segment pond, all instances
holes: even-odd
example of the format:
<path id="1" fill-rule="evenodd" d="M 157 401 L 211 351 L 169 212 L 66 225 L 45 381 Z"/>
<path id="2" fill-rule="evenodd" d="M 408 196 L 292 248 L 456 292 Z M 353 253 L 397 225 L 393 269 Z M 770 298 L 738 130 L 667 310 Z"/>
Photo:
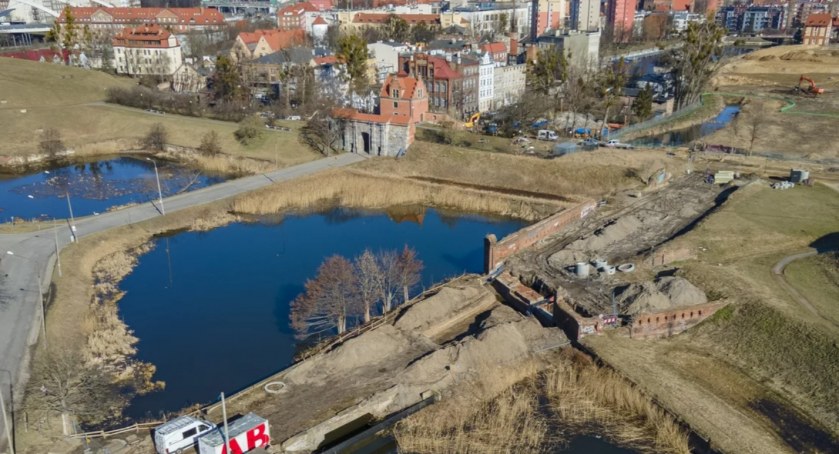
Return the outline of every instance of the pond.
<path id="1" fill-rule="evenodd" d="M 653 136 L 642 137 L 631 141 L 632 144 L 638 146 L 650 146 L 654 147 L 663 146 L 680 146 L 709 135 L 725 127 L 729 124 L 736 118 L 740 111 L 740 105 L 728 105 L 714 118 L 705 122 L 685 128 L 671 131 L 661 134 Z"/>
<path id="2" fill-rule="evenodd" d="M 74 217 L 80 217 L 105 212 L 110 208 L 126 204 L 147 202 L 158 199 L 158 190 L 155 175 L 154 164 L 143 157 L 122 156 L 108 159 L 59 165 L 21 175 L 0 174 L 0 221 L 9 222 L 13 218 L 49 220 L 69 218 L 68 194 Z M 224 181 L 226 177 L 219 175 L 209 175 L 184 165 L 168 161 L 156 160 L 163 197 L 196 189 Z"/>
<path id="3" fill-rule="evenodd" d="M 313 276 L 325 257 L 337 254 L 350 258 L 369 248 L 374 251 L 413 247 L 424 264 L 422 285 L 427 287 L 445 278 L 468 272 L 481 272 L 483 267 L 483 237 L 491 232 L 500 238 L 524 226 L 522 221 L 451 213 L 419 208 L 418 210 L 387 213 L 340 209 L 315 214 L 286 216 L 280 219 L 251 223 L 236 223 L 207 232 L 187 232 L 155 239 L 155 249 L 140 257 L 135 269 L 119 286 L 127 292 L 119 304 L 121 316 L 139 339 L 138 359 L 157 365 L 156 379 L 166 381 L 166 390 L 135 398 L 126 413 L 130 417 L 157 416 L 160 411 L 174 411 L 192 403 L 214 401 L 221 391 L 232 393 L 291 365 L 297 342 L 289 322 L 289 304 L 303 289 L 304 282 Z"/>

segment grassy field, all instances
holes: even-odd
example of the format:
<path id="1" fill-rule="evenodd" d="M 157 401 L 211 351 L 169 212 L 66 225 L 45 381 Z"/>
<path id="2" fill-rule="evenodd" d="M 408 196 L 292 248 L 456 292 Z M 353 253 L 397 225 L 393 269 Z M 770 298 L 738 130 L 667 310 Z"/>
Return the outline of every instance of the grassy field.
<path id="1" fill-rule="evenodd" d="M 223 152 L 235 156 L 267 161 L 284 166 L 305 162 L 317 158 L 316 154 L 297 141 L 297 130 L 302 122 L 280 122 L 291 128 L 292 132 L 266 131 L 261 140 L 248 146 L 240 145 L 232 135 L 238 126 L 234 123 L 166 114 L 162 116 L 135 109 L 103 103 L 107 88 L 115 86 L 122 87 L 134 85 L 133 79 L 110 76 L 100 72 L 40 63 L 3 58 L 0 63 L 0 133 L 4 138 L 4 145 L 0 153 L 7 157 L 37 154 L 41 131 L 45 128 L 55 128 L 59 130 L 67 146 L 80 154 L 110 153 L 137 147 L 136 141 L 143 136 L 154 123 L 163 123 L 169 133 L 169 143 L 189 147 L 198 147 L 203 135 L 210 131 L 217 131 Z"/>
<path id="2" fill-rule="evenodd" d="M 609 363 L 655 395 L 657 399 L 726 451 L 784 452 L 823 451 L 839 440 L 839 336 L 836 276 L 826 269 L 819 275 L 812 269 L 823 265 L 819 260 L 795 262 L 788 269 L 790 280 L 827 316 L 823 318 L 808 312 L 780 286 L 770 270 L 782 257 L 800 251 L 826 235 L 839 231 L 839 194 L 828 186 L 800 187 L 786 191 L 771 190 L 763 180 L 736 191 L 723 208 L 702 222 L 696 229 L 664 247 L 688 248 L 696 253 L 695 259 L 676 264 L 681 274 L 707 292 L 709 299 L 726 301 L 732 304 L 695 329 L 665 341 L 643 342 L 607 337 L 586 339 Z M 832 277 L 834 284 L 825 285 Z"/>
<path id="3" fill-rule="evenodd" d="M 663 167 L 676 174 L 683 172 L 685 162 L 667 157 L 662 152 L 640 150 L 628 151 L 601 149 L 591 152 L 581 152 L 554 159 L 498 153 L 488 153 L 459 147 L 417 141 L 406 156 L 400 159 L 380 159 L 364 161 L 358 167 L 365 170 L 416 179 L 431 179 L 453 183 L 467 187 L 492 187 L 496 190 L 514 193 L 540 193 L 573 201 L 583 197 L 599 197 L 617 190 L 641 185 L 646 177 Z"/>
<path id="4" fill-rule="evenodd" d="M 819 311 L 835 324 L 839 326 L 839 257 L 835 253 L 797 260 L 786 267 L 785 274 L 788 282 L 806 297 Z"/>

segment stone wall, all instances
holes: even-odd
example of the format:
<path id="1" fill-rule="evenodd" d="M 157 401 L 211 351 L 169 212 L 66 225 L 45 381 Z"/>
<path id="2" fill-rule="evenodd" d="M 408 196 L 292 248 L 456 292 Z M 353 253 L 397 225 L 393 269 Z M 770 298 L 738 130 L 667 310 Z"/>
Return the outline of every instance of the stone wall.
<path id="1" fill-rule="evenodd" d="M 400 150 L 406 149 L 413 140 L 413 125 L 397 125 L 390 123 L 381 123 L 353 120 L 348 120 L 343 127 L 343 138 L 342 147 L 345 151 L 353 153 L 366 154 L 373 156 L 397 156 Z"/>
<path id="2" fill-rule="evenodd" d="M 557 213 L 537 223 L 522 229 L 498 241 L 493 234 L 487 235 L 484 241 L 485 249 L 484 253 L 486 273 L 491 273 L 499 267 L 505 259 L 528 248 L 543 239 L 560 231 L 568 225 L 575 221 L 585 217 L 596 209 L 596 202 L 588 200 Z"/>
<path id="3" fill-rule="evenodd" d="M 653 313 L 635 315 L 632 322 L 628 327 L 630 336 L 634 338 L 653 338 L 668 337 L 682 332 L 704 320 L 715 313 L 727 303 L 713 302 L 699 305 L 675 308 L 670 310 Z"/>

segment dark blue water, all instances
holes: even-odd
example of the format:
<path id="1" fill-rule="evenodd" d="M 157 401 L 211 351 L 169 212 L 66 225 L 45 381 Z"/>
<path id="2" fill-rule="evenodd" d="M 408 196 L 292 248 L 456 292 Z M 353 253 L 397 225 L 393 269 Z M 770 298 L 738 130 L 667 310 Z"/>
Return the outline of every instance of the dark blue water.
<path id="1" fill-rule="evenodd" d="M 338 254 L 351 258 L 367 248 L 373 250 L 400 249 L 406 244 L 414 248 L 425 265 L 422 282 L 426 286 L 464 272 L 481 272 L 483 265 L 483 237 L 490 232 L 500 238 L 524 226 L 520 221 L 491 219 L 475 216 L 450 216 L 434 210 L 426 210 L 423 216 L 401 216 L 395 220 L 386 214 L 337 209 L 325 213 L 285 217 L 279 224 L 239 223 L 202 233 L 187 232 L 156 240 L 154 250 L 141 257 L 136 268 L 119 286 L 127 292 L 119 304 L 122 317 L 139 338 L 138 359 L 157 365 L 157 378 L 166 382 L 166 390 L 135 398 L 126 414 L 136 418 L 179 409 L 191 403 L 214 401 L 221 391 L 232 393 L 290 365 L 295 351 L 295 338 L 289 323 L 289 303 L 302 291 L 305 280 L 314 276 L 319 265 L 328 256 Z"/>
<path id="2" fill-rule="evenodd" d="M 0 221 L 9 222 L 12 218 L 35 219 L 65 219 L 70 217 L 66 194 L 69 193 L 73 214 L 78 217 L 104 212 L 112 207 L 132 203 L 146 202 L 159 198 L 153 164 L 143 158 L 120 157 L 108 160 L 75 163 L 24 175 L 0 175 Z M 214 184 L 224 180 L 224 176 L 204 174 L 180 164 L 157 160 L 163 197 L 187 190 L 192 190 Z"/>
<path id="3" fill-rule="evenodd" d="M 632 144 L 640 146 L 678 146 L 687 144 L 693 141 L 709 135 L 724 128 L 736 118 L 740 111 L 740 105 L 728 105 L 714 118 L 705 122 L 685 128 L 676 130 L 653 136 L 643 137 L 631 141 Z"/>

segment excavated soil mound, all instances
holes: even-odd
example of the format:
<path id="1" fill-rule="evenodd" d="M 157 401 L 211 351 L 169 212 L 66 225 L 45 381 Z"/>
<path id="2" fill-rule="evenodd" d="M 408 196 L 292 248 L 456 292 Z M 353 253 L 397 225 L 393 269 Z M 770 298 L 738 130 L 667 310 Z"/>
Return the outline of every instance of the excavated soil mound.
<path id="1" fill-rule="evenodd" d="M 642 313 L 656 312 L 675 308 L 707 303 L 707 298 L 704 292 L 682 277 L 663 277 L 655 280 L 630 285 L 620 290 L 616 297 L 624 314 L 631 315 Z"/>
<path id="2" fill-rule="evenodd" d="M 407 309 L 397 320 L 394 324 L 399 330 L 420 332 L 444 322 L 453 315 L 476 303 L 476 299 L 486 297 L 495 298 L 482 287 L 471 285 L 452 287 L 444 287 L 436 294 L 426 299 L 420 304 L 416 304 Z"/>

